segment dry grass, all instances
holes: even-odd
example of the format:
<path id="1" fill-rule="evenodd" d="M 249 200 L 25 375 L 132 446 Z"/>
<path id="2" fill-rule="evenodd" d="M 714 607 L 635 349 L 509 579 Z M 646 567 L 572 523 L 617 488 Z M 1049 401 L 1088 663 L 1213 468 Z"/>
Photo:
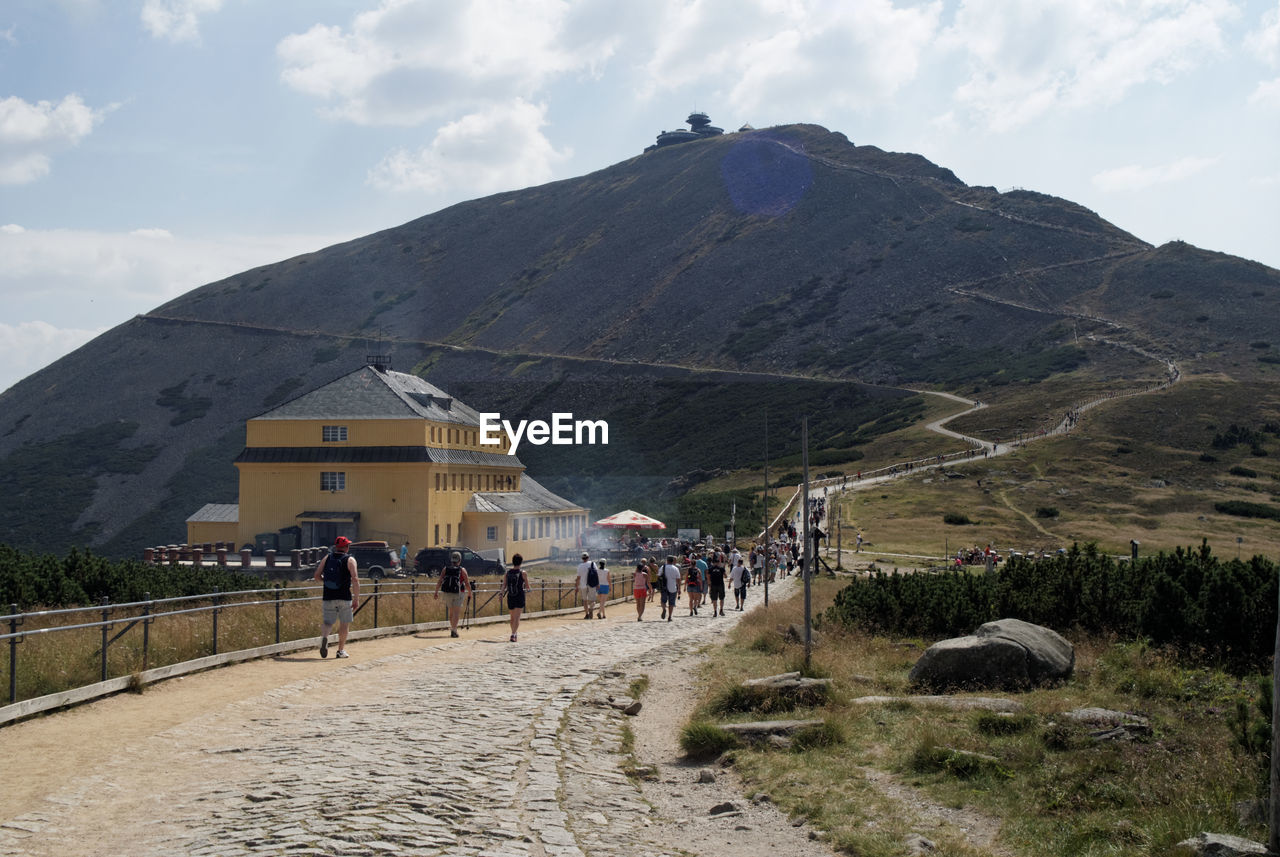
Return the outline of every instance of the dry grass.
<path id="1" fill-rule="evenodd" d="M 224 652 L 318 637 L 320 608 L 317 588 L 295 583 L 282 589 L 278 615 L 272 592 L 242 597 L 223 596 L 218 603 L 216 650 L 214 642 L 214 616 L 211 599 L 184 600 L 178 605 L 155 605 L 149 623 L 142 621 L 140 609 L 110 608 L 104 617 L 101 607 L 61 616 L 30 617 L 18 628 L 26 635 L 17 646 L 16 700 L 20 701 L 102 681 L 103 629 L 94 628 L 73 629 L 69 626 L 108 621 L 105 678 L 114 678 Z M 432 598 L 435 580 L 362 582 L 361 607 L 353 622 L 353 630 L 445 620 L 444 608 Z M 562 568 L 552 567 L 531 575 L 530 611 L 576 606 L 576 592 Z M 504 615 L 506 602 L 496 596 L 500 581 L 493 576 L 477 579 L 476 617 Z M 8 689 L 10 661 L 0 657 L 0 688 Z M 167 610 L 197 611 L 168 616 L 154 614 Z M 47 628 L 67 629 L 42 633 Z"/>
<path id="2" fill-rule="evenodd" d="M 858 696 L 908 693 L 907 675 L 928 641 L 872 637 L 821 625 L 822 643 L 813 650 L 812 670 L 833 677 L 836 691 L 829 705 L 780 715 L 825 718 L 844 734 L 844 742 L 799 753 L 737 748 L 731 754 L 752 791 L 764 791 L 786 812 L 813 820 L 844 852 L 873 855 L 901 855 L 903 837 L 917 829 L 924 804 L 1001 819 L 998 847 L 1017 855 L 1169 854 L 1174 843 L 1205 829 L 1265 839 L 1265 830 L 1238 823 L 1234 802 L 1253 796 L 1255 771 L 1234 751 L 1225 716 L 1248 692 L 1248 682 L 1210 669 L 1190 667 L 1140 645 L 1076 638 L 1077 674 L 1066 684 L 1017 695 L 1028 713 L 1006 729 L 994 726 L 990 715 L 923 707 L 909 702 L 872 706 L 850 704 Z M 747 617 L 735 634 L 736 642 L 712 656 L 696 722 L 717 723 L 711 711 L 742 679 L 778 673 L 801 666 L 802 647 L 782 642 L 776 628 L 802 620 L 802 599 L 794 598 Z M 1105 707 L 1149 716 L 1155 733 L 1146 741 L 1097 742 L 1060 714 L 1086 705 Z M 936 748 L 973 751 L 997 758 L 991 769 L 928 764 Z M 922 796 L 920 805 L 903 805 L 874 784 L 881 775 Z M 959 835 L 938 837 L 941 854 L 964 855 L 982 852 Z M 829 604 L 840 582 L 824 579 L 814 581 L 814 606 Z"/>

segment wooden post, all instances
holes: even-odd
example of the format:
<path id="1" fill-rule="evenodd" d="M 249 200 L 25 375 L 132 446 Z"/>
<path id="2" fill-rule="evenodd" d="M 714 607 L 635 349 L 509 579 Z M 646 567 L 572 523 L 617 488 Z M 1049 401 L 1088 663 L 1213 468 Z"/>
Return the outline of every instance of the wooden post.
<path id="1" fill-rule="evenodd" d="M 1272 744 L 1270 766 L 1269 815 L 1269 835 L 1268 850 L 1270 854 L 1280 854 L 1280 802 L 1277 798 L 1280 794 L 1280 613 L 1278 613 L 1273 671 L 1272 730 Z"/>

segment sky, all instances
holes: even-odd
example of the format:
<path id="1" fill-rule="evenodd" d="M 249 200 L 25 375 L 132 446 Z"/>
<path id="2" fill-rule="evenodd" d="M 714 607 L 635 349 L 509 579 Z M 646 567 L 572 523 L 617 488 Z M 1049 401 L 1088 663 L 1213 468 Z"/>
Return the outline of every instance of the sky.
<path id="1" fill-rule="evenodd" d="M 808 122 L 886 150 L 919 153 L 972 185 L 1029 189 L 1073 200 L 1153 245 L 1175 240 L 1280 266 L 1280 0 L 514 0 L 3 0 L 0 4 L 0 314 L 0 391 L 118 324 L 209 281 L 400 224 L 464 200 L 586 174 L 634 156 L 696 108 L 726 130 Z"/>

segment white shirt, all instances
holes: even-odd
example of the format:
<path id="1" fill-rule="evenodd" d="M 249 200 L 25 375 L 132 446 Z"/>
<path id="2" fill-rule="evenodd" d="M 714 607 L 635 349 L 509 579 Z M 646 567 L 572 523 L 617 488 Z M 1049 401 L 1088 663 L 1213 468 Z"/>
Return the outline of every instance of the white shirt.
<path id="1" fill-rule="evenodd" d="M 743 587 L 743 579 L 746 567 L 739 563 L 734 565 L 730 571 L 731 584 L 734 589 Z"/>
<path id="2" fill-rule="evenodd" d="M 587 582 L 588 574 L 590 566 L 594 564 L 591 560 L 581 562 L 577 570 L 577 580 L 578 588 L 583 589 L 589 588 Z M 603 582 L 604 579 L 599 568 L 597 566 L 597 574 Z"/>
<path id="3" fill-rule="evenodd" d="M 681 574 L 680 570 L 676 565 L 666 564 L 660 570 L 660 576 L 665 581 L 666 591 L 674 593 L 679 591 L 679 582 L 681 578 Z"/>

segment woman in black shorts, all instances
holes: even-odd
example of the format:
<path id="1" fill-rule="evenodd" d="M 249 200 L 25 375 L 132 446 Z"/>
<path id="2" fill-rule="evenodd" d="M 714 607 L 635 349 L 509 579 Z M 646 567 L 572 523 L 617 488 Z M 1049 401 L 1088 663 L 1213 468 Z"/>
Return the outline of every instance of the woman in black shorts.
<path id="1" fill-rule="evenodd" d="M 526 594 L 529 589 L 529 582 L 527 576 L 522 568 L 523 556 L 517 552 L 512 558 L 512 567 L 505 572 L 503 580 L 503 593 L 506 597 L 511 629 L 510 642 L 515 643 L 517 639 L 517 633 L 521 615 L 526 605 Z"/>

